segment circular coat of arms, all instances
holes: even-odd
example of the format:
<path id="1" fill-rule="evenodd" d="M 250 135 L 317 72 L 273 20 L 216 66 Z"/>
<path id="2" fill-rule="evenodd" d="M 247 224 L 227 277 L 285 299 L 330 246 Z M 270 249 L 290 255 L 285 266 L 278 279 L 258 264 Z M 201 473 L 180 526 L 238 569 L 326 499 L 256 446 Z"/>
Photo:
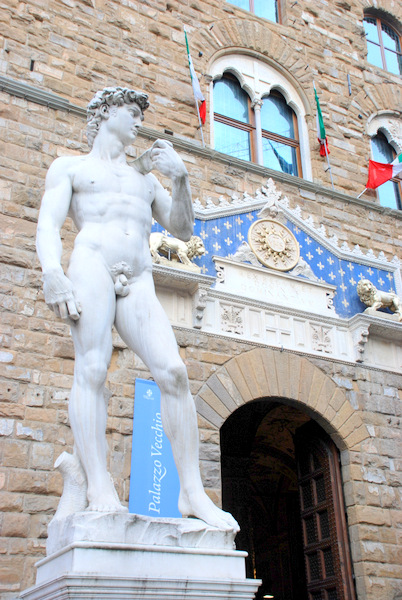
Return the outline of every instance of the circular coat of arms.
<path id="1" fill-rule="evenodd" d="M 299 245 L 294 235 L 287 227 L 276 221 L 269 219 L 262 219 L 253 223 L 249 230 L 248 237 L 249 244 L 252 250 L 260 262 L 266 266 L 281 271 L 288 271 L 295 267 L 298 262 L 300 254 Z"/>

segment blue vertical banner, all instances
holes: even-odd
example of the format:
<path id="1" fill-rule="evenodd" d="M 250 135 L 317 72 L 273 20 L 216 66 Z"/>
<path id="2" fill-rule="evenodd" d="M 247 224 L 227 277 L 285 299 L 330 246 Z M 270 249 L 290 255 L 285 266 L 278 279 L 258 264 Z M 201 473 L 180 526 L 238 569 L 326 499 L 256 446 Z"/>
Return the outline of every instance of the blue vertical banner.
<path id="1" fill-rule="evenodd" d="M 178 509 L 178 500 L 180 488 L 179 479 L 172 452 L 170 443 L 163 430 L 161 417 L 160 398 L 160 390 L 155 382 L 136 378 L 135 390 L 130 486 L 129 501 L 129 512 L 148 516 L 161 517 L 180 517 L 181 515 Z"/>

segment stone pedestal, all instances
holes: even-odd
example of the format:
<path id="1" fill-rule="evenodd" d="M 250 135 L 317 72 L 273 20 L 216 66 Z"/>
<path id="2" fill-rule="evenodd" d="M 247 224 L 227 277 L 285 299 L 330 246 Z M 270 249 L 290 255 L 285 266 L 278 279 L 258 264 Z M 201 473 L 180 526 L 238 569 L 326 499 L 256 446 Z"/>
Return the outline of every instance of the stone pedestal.
<path id="1" fill-rule="evenodd" d="M 234 534 L 218 530 L 197 519 L 156 519 L 135 515 L 118 513 L 108 514 L 83 512 L 50 523 L 46 558 L 37 563 L 37 584 L 20 595 L 21 600 L 44 600 L 97 599 L 124 600 L 138 599 L 159 600 L 166 598 L 173 600 L 189 599 L 194 600 L 252 600 L 261 582 L 245 578 L 245 553 L 234 550 Z"/>

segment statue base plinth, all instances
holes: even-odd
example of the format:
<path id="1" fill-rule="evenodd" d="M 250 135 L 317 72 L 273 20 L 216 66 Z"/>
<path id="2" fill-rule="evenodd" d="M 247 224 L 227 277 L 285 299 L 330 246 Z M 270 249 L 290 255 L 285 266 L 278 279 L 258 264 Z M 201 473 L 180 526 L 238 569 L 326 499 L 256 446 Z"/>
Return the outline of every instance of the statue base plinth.
<path id="1" fill-rule="evenodd" d="M 54 522 L 49 525 L 48 556 L 37 563 L 37 574 L 36 585 L 20 594 L 21 600 L 63 600 L 88 598 L 160 600 L 165 597 L 174 600 L 188 599 L 195 600 L 227 600 L 235 598 L 239 600 L 252 600 L 261 582 L 245 578 L 245 553 L 233 549 L 234 534 L 218 530 L 197 519 L 156 519 L 123 513 L 79 513 Z"/>
<path id="2" fill-rule="evenodd" d="M 394 313 L 388 313 L 381 310 L 374 309 L 373 307 L 367 307 L 362 313 L 366 314 L 380 318 L 382 318 L 393 321 L 399 322 L 399 315 Z"/>

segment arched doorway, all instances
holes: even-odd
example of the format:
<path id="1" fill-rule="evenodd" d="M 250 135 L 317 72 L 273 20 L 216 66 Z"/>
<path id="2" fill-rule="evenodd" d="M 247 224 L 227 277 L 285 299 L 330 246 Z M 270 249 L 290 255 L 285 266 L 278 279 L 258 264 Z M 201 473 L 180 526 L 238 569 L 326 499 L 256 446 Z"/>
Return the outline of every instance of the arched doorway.
<path id="1" fill-rule="evenodd" d="M 221 428 L 222 500 L 224 509 L 230 511 L 239 522 L 241 530 L 236 541 L 237 548 L 248 552 L 247 577 L 262 578 L 263 582 L 256 599 L 273 598 L 277 600 L 351 600 L 355 599 L 350 563 L 337 448 L 325 431 L 304 411 L 284 403 L 278 397 L 249 402 L 232 413 Z"/>

